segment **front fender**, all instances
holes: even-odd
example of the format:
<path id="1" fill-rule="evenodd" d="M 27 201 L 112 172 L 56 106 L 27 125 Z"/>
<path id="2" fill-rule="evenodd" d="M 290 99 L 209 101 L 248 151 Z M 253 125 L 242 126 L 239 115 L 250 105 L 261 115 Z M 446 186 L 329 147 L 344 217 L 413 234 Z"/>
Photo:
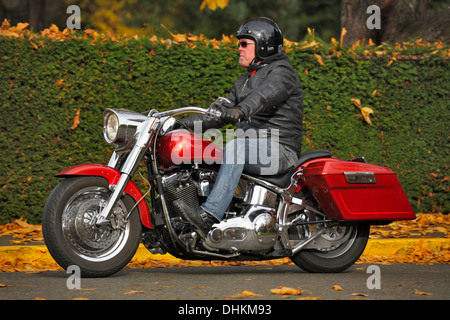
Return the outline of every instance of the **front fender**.
<path id="1" fill-rule="evenodd" d="M 103 177 L 109 181 L 109 185 L 117 185 L 121 175 L 120 171 L 117 170 L 108 166 L 97 164 L 81 164 L 65 169 L 54 176 L 58 177 L 81 176 L 99 176 Z M 150 211 L 146 202 L 145 199 L 138 203 L 138 207 L 141 221 L 144 226 L 148 228 L 153 229 L 150 218 Z M 134 182 L 130 180 L 125 189 L 125 193 L 129 195 L 137 202 L 142 199 L 143 195 L 137 186 Z"/>

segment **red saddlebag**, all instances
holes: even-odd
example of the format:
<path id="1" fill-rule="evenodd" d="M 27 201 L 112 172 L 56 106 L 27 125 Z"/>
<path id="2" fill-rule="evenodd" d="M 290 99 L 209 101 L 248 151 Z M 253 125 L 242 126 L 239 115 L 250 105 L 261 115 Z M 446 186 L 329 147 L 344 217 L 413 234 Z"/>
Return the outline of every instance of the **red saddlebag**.
<path id="1" fill-rule="evenodd" d="M 305 184 L 315 197 L 319 205 L 329 218 L 337 220 L 393 220 L 414 219 L 415 215 L 395 173 L 388 168 L 360 162 L 346 161 L 329 161 L 325 160 L 311 163 L 305 168 L 302 178 Z"/>

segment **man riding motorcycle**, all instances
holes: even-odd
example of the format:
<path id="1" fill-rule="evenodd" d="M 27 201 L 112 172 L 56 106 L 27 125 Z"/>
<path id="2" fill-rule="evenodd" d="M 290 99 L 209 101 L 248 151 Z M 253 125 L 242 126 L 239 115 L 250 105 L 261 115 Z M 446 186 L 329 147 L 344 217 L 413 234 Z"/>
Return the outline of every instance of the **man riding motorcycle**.
<path id="1" fill-rule="evenodd" d="M 293 168 L 297 162 L 301 152 L 303 105 L 302 90 L 299 78 L 288 57 L 283 51 L 283 37 L 281 29 L 273 20 L 263 17 L 248 20 L 241 25 L 237 32 L 239 43 L 239 63 L 249 71 L 237 79 L 231 92 L 224 98 L 220 98 L 210 107 L 210 111 L 222 114 L 219 119 L 199 114 L 180 120 L 183 126 L 192 129 L 195 121 L 201 121 L 203 131 L 212 128 L 219 128 L 227 124 L 237 124 L 237 138 L 227 144 L 224 149 L 224 157 L 213 189 L 205 202 L 198 209 L 192 209 L 181 200 L 174 201 L 175 207 L 189 222 L 195 226 L 200 236 L 205 238 L 212 225 L 221 221 L 231 201 L 243 171 L 261 175 L 276 175 L 284 173 Z M 264 161 L 269 154 L 270 162 Z"/>

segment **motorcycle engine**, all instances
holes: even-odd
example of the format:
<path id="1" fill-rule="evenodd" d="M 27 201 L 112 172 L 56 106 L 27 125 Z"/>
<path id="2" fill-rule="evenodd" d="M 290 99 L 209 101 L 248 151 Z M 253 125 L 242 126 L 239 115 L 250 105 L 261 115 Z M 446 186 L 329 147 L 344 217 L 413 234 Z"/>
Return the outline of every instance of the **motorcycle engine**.
<path id="1" fill-rule="evenodd" d="M 244 252 L 266 252 L 273 248 L 277 239 L 277 221 L 275 208 L 276 204 L 277 195 L 271 191 L 260 186 L 244 182 L 246 185 L 246 192 L 242 204 L 245 209 L 237 216 L 229 218 L 229 217 L 214 225 L 212 229 L 208 234 L 204 244 L 208 249 L 219 249 L 228 250 L 233 249 Z"/>
<path id="2" fill-rule="evenodd" d="M 257 252 L 264 252 L 270 250 L 274 245 L 277 238 L 277 233 L 276 214 L 274 210 L 270 208 L 261 206 L 249 206 L 244 215 L 224 220 L 217 224 L 213 225 L 212 229 L 208 234 L 204 244 L 207 248 L 228 250 L 233 249 L 244 252 L 256 251 Z"/>
<path id="3" fill-rule="evenodd" d="M 214 225 L 204 241 L 204 247 L 212 251 L 223 250 L 237 250 L 243 252 L 266 252 L 273 248 L 277 239 L 278 229 L 276 212 L 277 194 L 263 187 L 250 182 L 242 178 L 235 194 L 235 198 L 239 203 L 239 210 L 235 213 L 228 213 L 222 221 Z M 166 197 L 169 204 L 178 199 L 182 199 L 191 208 L 199 207 L 199 198 L 206 199 L 214 184 L 216 174 L 207 170 L 202 170 L 192 173 L 186 169 L 170 173 L 163 176 L 162 182 Z"/>
<path id="4" fill-rule="evenodd" d="M 187 170 L 180 170 L 180 171 L 169 174 L 164 175 L 162 178 L 162 183 L 168 203 L 171 203 L 176 200 L 180 199 L 184 201 L 189 207 L 194 208 L 199 208 L 199 203 L 196 184 L 195 184 L 190 172 Z"/>

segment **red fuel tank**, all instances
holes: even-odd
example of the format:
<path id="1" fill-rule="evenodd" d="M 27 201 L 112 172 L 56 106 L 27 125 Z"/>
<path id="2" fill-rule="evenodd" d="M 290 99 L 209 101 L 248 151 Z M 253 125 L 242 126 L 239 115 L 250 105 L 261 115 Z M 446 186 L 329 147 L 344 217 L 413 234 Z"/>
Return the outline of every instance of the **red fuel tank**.
<path id="1" fill-rule="evenodd" d="M 210 142 L 203 139 L 186 130 L 174 130 L 159 138 L 157 145 L 157 151 L 159 163 L 165 167 L 169 167 L 173 165 L 188 164 L 199 163 L 212 164 L 216 163 L 220 164 L 222 161 L 223 149 Z"/>

